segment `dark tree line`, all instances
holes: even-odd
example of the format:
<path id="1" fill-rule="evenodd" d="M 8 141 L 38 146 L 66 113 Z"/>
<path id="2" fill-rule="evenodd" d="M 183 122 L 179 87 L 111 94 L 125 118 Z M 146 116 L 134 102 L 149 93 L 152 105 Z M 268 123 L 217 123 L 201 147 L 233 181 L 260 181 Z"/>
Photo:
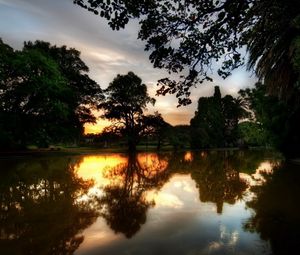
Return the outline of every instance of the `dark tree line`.
<path id="1" fill-rule="evenodd" d="M 92 110 L 102 110 L 104 118 L 112 121 L 112 125 L 106 129 L 115 136 L 125 137 L 129 151 L 134 151 L 141 138 L 147 136 L 156 137 L 158 150 L 164 138 L 165 128 L 169 126 L 158 112 L 148 115 L 144 114 L 148 103 L 154 104 L 156 100 L 148 95 L 147 88 L 140 78 L 132 72 L 125 75 L 118 75 L 103 92 L 99 85 L 88 76 L 89 69 L 80 58 L 80 52 L 71 48 L 53 46 L 46 42 L 41 41 L 31 42 L 25 42 L 22 50 L 18 51 L 0 41 L 0 130 L 0 148 L 23 149 L 30 145 L 36 145 L 40 147 L 46 147 L 50 144 L 64 143 L 77 143 L 84 133 L 84 123 L 96 123 L 96 118 Z"/>
<path id="2" fill-rule="evenodd" d="M 80 53 L 74 49 L 69 49 L 65 46 L 59 47 L 40 41 L 24 43 L 22 51 L 16 51 L 1 41 L 0 86 L 0 148 L 24 148 L 28 145 L 34 144 L 44 148 L 51 143 L 77 142 L 83 133 L 83 125 L 88 122 L 95 123 L 96 119 L 92 110 L 103 110 L 103 116 L 114 123 L 105 132 L 125 138 L 129 151 L 135 151 L 138 144 L 145 138 L 155 139 L 159 150 L 165 142 L 172 145 L 174 149 L 183 148 L 190 143 L 192 148 L 230 147 L 239 145 L 241 141 L 249 145 L 274 145 L 293 155 L 299 151 L 298 146 L 300 140 L 298 132 L 300 125 L 298 116 L 300 107 L 297 91 L 286 101 L 270 95 L 266 84 L 257 83 L 255 88 L 241 90 L 239 99 L 228 95 L 222 97 L 219 88 L 215 88 L 214 97 L 200 98 L 198 102 L 198 107 L 190 127 L 173 127 L 164 121 L 161 115 L 157 112 L 151 115 L 144 114 L 148 103 L 154 104 L 156 100 L 148 95 L 147 88 L 140 78 L 132 72 L 125 75 L 119 75 L 113 80 L 105 91 L 87 75 L 89 69 L 80 58 Z M 240 123 L 246 117 L 248 122 Z"/>

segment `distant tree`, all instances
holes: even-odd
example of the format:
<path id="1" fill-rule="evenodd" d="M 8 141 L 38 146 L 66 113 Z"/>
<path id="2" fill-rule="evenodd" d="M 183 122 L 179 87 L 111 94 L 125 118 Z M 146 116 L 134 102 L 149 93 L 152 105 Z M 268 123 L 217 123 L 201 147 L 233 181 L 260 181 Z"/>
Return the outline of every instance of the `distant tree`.
<path id="1" fill-rule="evenodd" d="M 168 129 L 168 140 L 170 144 L 171 145 L 172 145 L 174 150 L 182 149 L 190 147 L 190 126 L 186 125 L 177 125 L 169 128 Z"/>
<path id="2" fill-rule="evenodd" d="M 243 1 L 237 0 L 225 0 L 221 1 L 209 0 L 190 0 L 184 1 L 170 0 L 160 1 L 156 0 L 150 1 L 113 0 L 109 1 L 87 0 L 75 0 L 74 3 L 108 20 L 108 24 L 114 29 L 124 28 L 130 19 L 139 19 L 139 38 L 146 41 L 145 50 L 150 51 L 149 57 L 155 68 L 165 68 L 170 72 L 181 73 L 180 79 L 176 81 L 169 78 L 162 79 L 159 83 L 161 86 L 158 92 L 164 95 L 168 93 L 175 94 L 179 99 L 179 104 L 187 104 L 191 102 L 189 97 L 191 87 L 206 80 L 212 80 L 210 76 L 211 66 L 214 61 L 222 62 L 218 74 L 225 78 L 230 74 L 232 70 L 244 64 L 245 59 L 241 49 L 246 48 L 249 54 L 248 67 L 254 68 L 258 77 L 265 82 L 269 90 L 279 97 L 290 97 L 297 91 L 296 87 L 299 83 L 300 67 L 299 63 L 300 55 L 299 29 L 300 25 L 300 2 L 296 0 L 247 0 Z"/>
<path id="3" fill-rule="evenodd" d="M 160 113 L 156 112 L 155 113 L 151 115 L 147 115 L 143 117 L 142 122 L 144 127 L 143 128 L 143 135 L 148 137 L 152 137 L 157 140 L 157 150 L 160 150 L 163 142 L 167 137 L 168 130 L 169 130 L 171 126 L 169 123 L 165 122 L 163 118 Z"/>
<path id="4" fill-rule="evenodd" d="M 219 87 L 216 85 L 214 95 L 211 97 L 203 97 L 199 98 L 197 111 L 195 112 L 195 116 L 191 120 L 191 146 L 194 148 L 204 148 L 217 147 L 232 146 L 236 144 L 238 137 L 238 121 L 248 116 L 248 112 L 244 108 L 240 100 L 228 95 L 222 98 Z"/>
<path id="5" fill-rule="evenodd" d="M 235 98 L 230 95 L 227 95 L 222 98 L 222 115 L 224 119 L 224 133 L 225 145 L 227 146 L 231 146 L 236 145 L 238 137 L 238 125 L 239 121 L 246 118 L 251 116 L 247 110 L 246 111 L 246 106 L 241 98 Z"/>
<path id="6" fill-rule="evenodd" d="M 120 143 L 122 140 L 122 133 L 121 133 L 119 128 L 118 127 L 116 128 L 113 126 L 107 126 L 109 127 L 105 127 L 101 133 L 99 135 L 99 140 L 103 143 L 104 147 L 108 147 L 113 145 L 116 144 Z"/>
<path id="7" fill-rule="evenodd" d="M 150 97 L 147 92 L 147 88 L 140 78 L 132 72 L 127 73 L 129 74 L 123 75 L 118 74 L 116 78 L 110 83 L 108 87 L 105 91 L 106 97 L 104 101 L 99 105 L 99 109 L 104 111 L 103 117 L 104 117 L 114 122 L 114 125 L 117 126 L 126 137 L 129 151 L 136 151 L 136 146 L 139 140 L 139 135 L 142 128 L 142 123 L 143 111 L 145 110 L 148 103 L 155 104 L 155 99 Z"/>
<path id="8" fill-rule="evenodd" d="M 199 148 L 220 147 L 224 146 L 224 121 L 219 103 L 221 103 L 220 101 L 214 100 L 216 98 L 210 97 L 206 98 L 204 97 L 199 98 L 197 111 L 195 113 L 195 117 L 191 119 L 191 146 L 194 148 Z"/>
<path id="9" fill-rule="evenodd" d="M 26 43 L 22 51 L 15 51 L 1 41 L 0 44 L 3 50 L 1 54 L 0 67 L 0 113 L 1 117 L 0 126 L 0 132 L 7 138 L 3 145 L 9 143 L 14 147 L 24 147 L 29 144 L 37 144 L 41 146 L 46 146 L 51 142 L 73 141 L 79 137 L 83 132 L 83 124 L 87 122 L 95 122 L 95 118 L 91 112 L 91 108 L 95 107 L 102 98 L 102 91 L 99 85 L 90 79 L 85 73 L 88 70 L 77 67 L 78 62 L 84 64 L 79 57 L 79 52 L 73 49 L 69 51 L 65 46 L 58 48 L 49 44 L 44 42 Z M 57 51 L 61 51 L 58 59 L 51 55 L 50 50 Z M 62 64 L 62 59 L 67 59 L 70 63 L 69 68 Z M 72 80 L 67 73 L 67 72 L 75 74 Z M 76 54 L 76 58 L 72 58 Z"/>

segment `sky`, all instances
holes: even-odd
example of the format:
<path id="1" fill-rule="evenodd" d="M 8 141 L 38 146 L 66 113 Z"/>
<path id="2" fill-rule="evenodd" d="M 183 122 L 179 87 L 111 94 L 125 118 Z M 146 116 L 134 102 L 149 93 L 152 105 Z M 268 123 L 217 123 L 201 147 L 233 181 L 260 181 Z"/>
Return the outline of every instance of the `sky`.
<path id="1" fill-rule="evenodd" d="M 138 28 L 138 21 L 131 21 L 124 30 L 112 31 L 105 20 L 78 6 L 73 4 L 73 0 L 0 0 L 0 38 L 15 49 L 21 49 L 24 41 L 44 40 L 59 46 L 65 45 L 69 47 L 75 48 L 81 52 L 81 57 L 90 69 L 89 76 L 99 84 L 102 89 L 106 88 L 117 74 L 125 74 L 132 70 L 147 85 L 149 94 L 157 99 L 154 107 L 150 106 L 147 113 L 160 112 L 165 120 L 173 125 L 184 124 L 189 124 L 190 119 L 194 116 L 198 98 L 202 96 L 209 96 L 213 94 L 214 86 L 219 85 L 221 89 L 222 95 L 229 94 L 236 96 L 239 89 L 251 86 L 256 82 L 255 76 L 242 68 L 235 70 L 231 76 L 225 80 L 213 74 L 214 81 L 202 84 L 192 90 L 191 98 L 193 103 L 191 105 L 177 108 L 177 98 L 173 95 L 156 97 L 157 80 L 169 76 L 165 70 L 153 68 L 148 58 L 149 53 L 144 51 L 144 42 L 137 40 Z M 86 125 L 86 133 L 98 132 L 109 123 L 100 118 L 96 125 Z"/>

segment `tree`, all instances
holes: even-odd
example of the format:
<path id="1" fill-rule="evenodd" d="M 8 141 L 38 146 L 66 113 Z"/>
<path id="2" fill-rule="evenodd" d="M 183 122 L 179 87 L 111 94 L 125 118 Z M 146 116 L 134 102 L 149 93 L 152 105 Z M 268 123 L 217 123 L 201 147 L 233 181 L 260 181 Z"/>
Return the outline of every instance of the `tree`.
<path id="1" fill-rule="evenodd" d="M 66 80 L 68 86 L 72 91 L 72 100 L 75 105 L 76 109 L 75 113 L 81 123 L 92 122 L 90 123 L 95 123 L 96 119 L 92 112 L 93 109 L 96 110 L 98 104 L 103 98 L 102 90 L 100 88 L 99 84 L 98 84 L 88 76 L 89 69 L 84 62 L 80 59 L 80 52 L 73 48 L 68 48 L 65 46 L 57 47 L 56 45 L 52 46 L 50 43 L 42 41 L 36 41 L 33 43 L 29 41 L 24 43 L 24 50 L 36 50 L 40 51 L 48 56 L 54 60 L 58 65 L 60 71 Z"/>
<path id="2" fill-rule="evenodd" d="M 295 107 L 294 102 L 288 102 L 288 103 L 273 96 L 269 96 L 266 91 L 267 91 L 266 85 L 260 83 L 256 83 L 253 89 L 248 88 L 240 91 L 239 93 L 247 104 L 249 109 L 253 112 L 255 117 L 254 121 L 258 124 L 265 130 L 268 142 L 270 144 L 280 149 L 288 156 L 296 156 L 299 152 L 299 146 L 300 138 L 299 134 L 300 122 L 299 117 L 300 111 L 300 107 Z"/>
<path id="3" fill-rule="evenodd" d="M 174 150 L 177 151 L 178 149 L 182 149 L 186 148 L 190 146 L 190 126 L 188 125 L 177 125 L 175 126 L 169 127 L 167 131 L 168 133 L 168 140 L 171 145 L 172 145 Z"/>
<path id="4" fill-rule="evenodd" d="M 216 61 L 223 62 L 218 72 L 224 79 L 230 74 L 232 70 L 244 64 L 245 60 L 241 50 L 246 47 L 249 53 L 248 68 L 254 68 L 258 77 L 264 81 L 268 88 L 276 95 L 280 97 L 293 97 L 294 91 L 299 97 L 300 51 L 299 35 L 300 19 L 300 2 L 296 0 L 248 0 L 244 1 L 234 0 L 224 0 L 220 1 L 210 0 L 190 0 L 138 1 L 126 0 L 122 1 L 114 0 L 107 1 L 95 0 L 75 0 L 74 3 L 108 20 L 112 29 L 124 28 L 130 19 L 139 19 L 140 26 L 139 39 L 146 41 L 145 51 L 152 51 L 149 57 L 155 68 L 165 68 L 171 73 L 180 73 L 181 78 L 177 81 L 166 78 L 160 80 L 158 94 L 176 94 L 180 104 L 184 105 L 190 103 L 190 87 L 206 80 L 211 80 L 209 74 L 211 65 Z"/>
<path id="5" fill-rule="evenodd" d="M 224 147 L 224 120 L 222 115 L 221 104 L 220 106 L 221 101 L 216 101 L 214 97 L 200 97 L 198 103 L 198 107 L 196 112 L 194 118 L 191 119 L 191 144 L 192 148 L 199 148 L 220 147 Z"/>
<path id="6" fill-rule="evenodd" d="M 194 148 L 203 148 L 231 146 L 235 145 L 237 143 L 238 135 L 238 121 L 248 116 L 248 114 L 243 105 L 241 100 L 228 95 L 222 98 L 219 87 L 216 85 L 214 95 L 211 97 L 203 97 L 199 98 L 197 111 L 195 112 L 195 116 L 191 120 L 191 146 Z"/>
<path id="7" fill-rule="evenodd" d="M 142 121 L 143 111 L 145 110 L 148 103 L 155 104 L 155 99 L 150 97 L 147 92 L 147 88 L 145 84 L 142 84 L 142 80 L 136 75 L 132 72 L 127 73 L 129 74 L 123 75 L 118 74 L 116 78 L 110 83 L 108 87 L 105 91 L 106 97 L 104 101 L 99 105 L 99 109 L 102 109 L 104 112 L 103 117 L 104 117 L 114 122 L 114 125 L 119 127 L 127 138 L 128 147 L 129 151 L 135 151 L 139 138 L 139 134 L 142 128 Z"/>
<path id="8" fill-rule="evenodd" d="M 29 144 L 37 144 L 41 146 L 46 146 L 51 142 L 73 141 L 79 137 L 83 132 L 83 124 L 87 122 L 95 122 L 95 118 L 91 111 L 99 102 L 102 98 L 102 91 L 99 85 L 89 78 L 86 73 L 88 69 L 79 57 L 79 52 L 74 49 L 67 50 L 65 46 L 59 48 L 48 43 L 38 41 L 34 43 L 29 42 L 25 44 L 22 51 L 15 51 L 1 41 L 0 46 L 3 51 L 1 52 L 0 77 L 0 113 L 1 117 L 0 126 L 0 131 L 5 139 L 1 142 L 2 146 L 20 147 L 24 147 Z M 68 65 L 64 63 L 68 61 Z"/>
<path id="9" fill-rule="evenodd" d="M 259 146 L 272 145 L 272 141 L 268 136 L 268 132 L 263 128 L 262 124 L 255 122 L 247 121 L 245 121 L 238 124 L 238 135 L 242 142 L 241 146 L 242 145 L 249 146 Z"/>
<path id="10" fill-rule="evenodd" d="M 165 122 L 163 118 L 160 113 L 156 112 L 153 114 L 147 115 L 142 118 L 143 128 L 143 136 L 150 137 L 154 137 L 157 141 L 157 150 L 160 150 L 163 142 L 166 137 L 167 139 L 167 133 L 171 126 L 169 123 Z"/>
<path id="11" fill-rule="evenodd" d="M 246 110 L 246 106 L 244 100 L 241 99 L 243 98 L 235 98 L 230 95 L 226 95 L 226 96 L 222 98 L 222 113 L 224 120 L 224 137 L 226 142 L 225 143 L 226 146 L 231 145 L 231 146 L 236 144 L 237 143 L 238 135 L 238 125 L 239 121 L 244 119 L 250 116 L 249 112 Z"/>

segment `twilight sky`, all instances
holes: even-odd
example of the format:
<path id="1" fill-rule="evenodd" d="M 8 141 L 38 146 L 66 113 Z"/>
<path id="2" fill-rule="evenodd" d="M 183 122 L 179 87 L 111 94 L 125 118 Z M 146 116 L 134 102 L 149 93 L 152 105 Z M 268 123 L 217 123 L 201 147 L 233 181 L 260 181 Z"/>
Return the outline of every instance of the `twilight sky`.
<path id="1" fill-rule="evenodd" d="M 125 74 L 129 71 L 132 71 L 139 76 L 148 87 L 149 94 L 154 97 L 157 88 L 156 84 L 158 79 L 168 76 L 164 70 L 158 69 L 154 69 L 148 59 L 148 53 L 143 51 L 144 43 L 136 39 L 138 31 L 138 25 L 136 21 L 131 21 L 125 30 L 117 31 L 112 31 L 105 20 L 73 4 L 73 0 L 0 0 L 0 37 L 3 41 L 16 49 L 21 49 L 24 41 L 28 41 L 43 40 L 59 46 L 64 45 L 75 48 L 81 52 L 81 57 L 90 69 L 90 77 L 99 83 L 102 88 L 106 88 L 117 74 Z M 210 82 L 200 85 L 192 90 L 192 97 L 193 103 L 189 106 L 177 108 L 177 100 L 174 95 L 156 97 L 156 102 L 155 107 L 149 107 L 148 113 L 158 110 L 163 116 L 166 121 L 174 125 L 179 124 L 188 124 L 193 115 L 196 108 L 198 98 L 201 96 L 210 96 L 213 92 L 213 87 L 219 84 L 223 95 L 228 94 L 236 95 L 237 91 L 242 88 L 255 84 L 255 76 L 247 72 L 243 69 L 238 69 L 230 77 L 225 80 L 214 75 L 214 82 Z M 102 127 L 108 123 L 100 119 L 96 125 L 87 125 L 86 127 L 88 132 L 98 132 Z"/>

